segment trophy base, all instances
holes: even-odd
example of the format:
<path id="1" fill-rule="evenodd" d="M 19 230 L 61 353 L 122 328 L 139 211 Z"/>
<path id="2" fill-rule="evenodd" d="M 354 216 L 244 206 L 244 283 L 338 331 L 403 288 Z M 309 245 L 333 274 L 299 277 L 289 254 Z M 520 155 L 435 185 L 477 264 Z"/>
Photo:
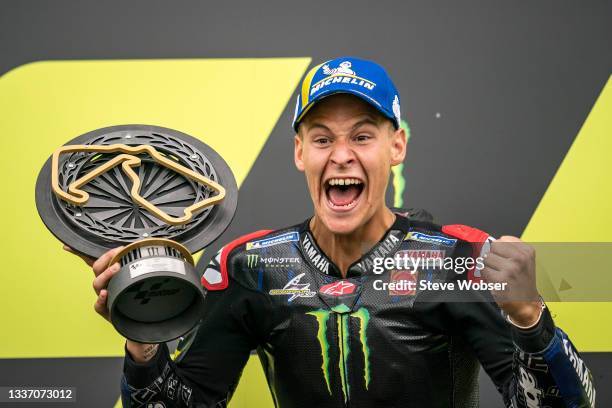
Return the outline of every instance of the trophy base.
<path id="1" fill-rule="evenodd" d="M 108 287 L 108 306 L 112 323 L 120 334 L 131 340 L 143 343 L 159 343 L 176 339 L 191 330 L 199 321 L 203 312 L 204 294 L 199 276 L 195 270 L 193 258 L 186 248 L 174 241 L 163 239 L 145 239 L 126 246 L 110 263 L 120 262 L 121 269 L 110 281 Z"/>

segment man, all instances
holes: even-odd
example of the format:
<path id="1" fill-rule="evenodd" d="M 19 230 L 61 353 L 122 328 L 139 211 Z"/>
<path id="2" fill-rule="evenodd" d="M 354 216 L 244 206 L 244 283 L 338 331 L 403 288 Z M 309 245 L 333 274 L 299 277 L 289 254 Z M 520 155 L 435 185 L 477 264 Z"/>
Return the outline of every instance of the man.
<path id="1" fill-rule="evenodd" d="M 226 407 L 252 349 L 257 349 L 276 405 L 282 407 L 477 407 L 479 361 L 491 376 L 509 407 L 594 407 L 595 396 L 591 376 L 566 335 L 554 326 L 553 319 L 536 291 L 533 249 L 516 238 L 503 237 L 496 241 L 480 230 L 458 225 L 444 227 L 391 212 L 384 200 L 391 167 L 404 161 L 407 137 L 400 126 L 400 101 L 398 92 L 382 67 L 371 62 L 349 57 L 336 59 L 317 66 L 306 75 L 299 90 L 293 127 L 296 131 L 294 154 L 295 166 L 304 173 L 314 207 L 314 216 L 301 224 L 276 231 L 258 231 L 235 240 L 220 251 L 204 273 L 202 283 L 207 289 L 205 313 L 198 327 L 181 341 L 175 361 L 170 359 L 167 345 L 144 345 L 127 340 L 122 395 L 124 406 L 187 406 Z M 118 267 L 107 265 L 115 251 L 110 251 L 94 263 L 94 287 L 99 296 L 94 309 L 108 318 L 105 286 Z M 423 267 L 419 260 L 448 259 L 455 261 L 470 256 L 487 255 L 483 264 L 470 266 L 467 274 L 455 269 L 448 273 L 434 267 Z M 481 282 L 508 285 L 507 290 L 481 291 L 436 291 L 448 284 Z M 410 255 L 410 264 L 393 264 Z"/>

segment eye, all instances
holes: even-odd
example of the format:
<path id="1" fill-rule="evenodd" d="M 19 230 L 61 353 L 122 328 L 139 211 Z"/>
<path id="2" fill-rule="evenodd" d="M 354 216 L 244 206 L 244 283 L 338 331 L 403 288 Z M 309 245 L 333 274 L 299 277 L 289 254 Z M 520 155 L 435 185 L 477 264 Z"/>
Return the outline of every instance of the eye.
<path id="1" fill-rule="evenodd" d="M 372 137 L 370 135 L 364 134 L 360 134 L 354 137 L 355 141 L 361 143 L 369 141 Z"/>
<path id="2" fill-rule="evenodd" d="M 323 136 L 319 136 L 319 137 L 314 138 L 313 142 L 316 144 L 323 146 L 328 144 L 330 143 L 330 139 L 327 137 Z"/>

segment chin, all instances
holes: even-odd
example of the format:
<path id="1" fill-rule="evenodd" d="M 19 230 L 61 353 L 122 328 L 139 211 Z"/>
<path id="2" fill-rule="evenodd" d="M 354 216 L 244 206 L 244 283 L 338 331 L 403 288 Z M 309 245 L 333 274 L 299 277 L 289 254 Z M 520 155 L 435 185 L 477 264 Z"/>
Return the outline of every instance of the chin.
<path id="1" fill-rule="evenodd" d="M 332 214 L 326 214 L 318 218 L 324 223 L 324 225 L 332 234 L 346 235 L 350 234 L 357 230 L 363 223 L 361 222 L 364 215 L 358 214 L 344 214 L 340 215 Z"/>

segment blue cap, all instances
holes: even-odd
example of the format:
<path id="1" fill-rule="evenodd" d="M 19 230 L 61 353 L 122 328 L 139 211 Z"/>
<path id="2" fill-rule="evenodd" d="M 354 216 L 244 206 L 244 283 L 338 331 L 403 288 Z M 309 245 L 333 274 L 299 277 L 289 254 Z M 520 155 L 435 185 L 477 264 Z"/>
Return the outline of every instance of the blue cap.
<path id="1" fill-rule="evenodd" d="M 396 129 L 399 128 L 401 119 L 399 93 L 383 67 L 373 62 L 352 57 L 341 57 L 323 63 L 311 69 L 302 81 L 297 98 L 293 126 L 296 132 L 300 122 L 315 103 L 330 95 L 338 93 L 346 93 L 354 95 L 375 107 L 379 112 L 392 121 Z"/>

